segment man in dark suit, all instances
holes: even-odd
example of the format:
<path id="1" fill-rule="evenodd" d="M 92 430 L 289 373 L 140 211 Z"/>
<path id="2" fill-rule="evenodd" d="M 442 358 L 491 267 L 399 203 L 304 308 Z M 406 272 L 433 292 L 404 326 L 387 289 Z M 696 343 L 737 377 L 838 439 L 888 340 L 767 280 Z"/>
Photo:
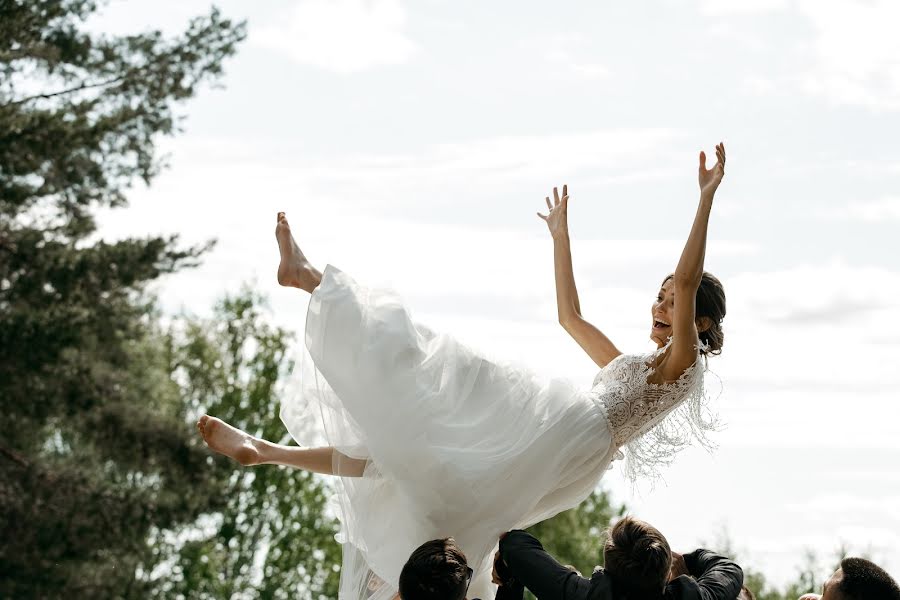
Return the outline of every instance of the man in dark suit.
<path id="1" fill-rule="evenodd" d="M 672 553 L 664 536 L 649 524 L 626 516 L 611 528 L 604 550 L 605 568 L 597 568 L 589 580 L 562 565 L 545 551 L 538 540 L 524 531 L 512 531 L 502 537 L 495 561 L 494 579 L 505 599 L 521 598 L 526 587 L 540 600 L 736 600 L 743 585 L 743 571 L 731 560 L 707 550 L 699 549 L 684 556 Z"/>
<path id="2" fill-rule="evenodd" d="M 805 594 L 799 600 L 900 600 L 900 587 L 897 583 L 885 570 L 866 559 L 860 558 L 843 558 L 840 567 L 825 583 L 821 594 Z"/>
<path id="3" fill-rule="evenodd" d="M 466 557 L 453 538 L 445 538 L 432 540 L 424 543 L 412 553 L 401 571 L 399 582 L 399 596 L 401 600 L 465 600 L 474 570 L 468 566 Z M 521 600 L 523 592 L 520 587 L 513 585 L 499 588 L 494 600 Z"/>

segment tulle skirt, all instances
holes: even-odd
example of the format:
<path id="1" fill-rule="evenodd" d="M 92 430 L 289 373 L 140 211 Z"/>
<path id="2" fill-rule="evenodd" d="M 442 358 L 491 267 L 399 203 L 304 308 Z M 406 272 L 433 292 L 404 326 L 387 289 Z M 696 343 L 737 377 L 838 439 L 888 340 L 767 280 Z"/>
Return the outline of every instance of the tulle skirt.
<path id="1" fill-rule="evenodd" d="M 347 456 L 369 460 L 363 477 L 341 477 L 336 500 L 344 551 L 340 599 L 391 598 L 396 591 L 401 570 L 411 551 L 429 539 L 455 537 L 476 573 L 468 597 L 494 597 L 490 585 L 491 558 L 500 534 L 511 529 L 526 527 L 579 504 L 594 490 L 616 452 L 605 413 L 595 396 L 562 379 L 544 380 L 522 367 L 491 361 L 454 339 L 414 322 L 405 306 L 393 291 L 363 288 L 338 269 L 329 265 L 310 300 L 304 340 L 308 351 L 297 394 L 282 405 L 282 418 L 294 438 L 301 444 L 310 440 L 311 414 L 328 443 Z"/>

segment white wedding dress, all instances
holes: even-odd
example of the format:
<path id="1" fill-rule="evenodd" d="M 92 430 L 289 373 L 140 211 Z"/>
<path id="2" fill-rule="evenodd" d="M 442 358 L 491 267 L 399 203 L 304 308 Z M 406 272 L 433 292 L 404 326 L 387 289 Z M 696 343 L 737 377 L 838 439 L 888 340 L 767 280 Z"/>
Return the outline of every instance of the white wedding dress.
<path id="1" fill-rule="evenodd" d="M 336 498 L 344 554 L 339 597 L 343 600 L 392 598 L 397 587 L 400 571 L 412 550 L 429 539 L 453 536 L 461 546 L 476 573 L 468 597 L 493 597 L 490 586 L 491 555 L 502 532 L 531 525 L 580 504 L 595 488 L 613 459 L 623 457 L 620 448 L 625 447 L 629 472 L 638 477 L 669 461 L 675 452 L 716 425 L 704 407 L 702 358 L 675 383 L 656 385 L 646 383 L 655 355 L 621 355 L 600 371 L 591 390 L 580 390 L 564 379 L 545 380 L 522 368 L 491 362 L 453 338 L 414 322 L 405 306 L 393 292 L 363 288 L 338 269 L 328 266 L 308 305 L 305 340 L 311 362 L 301 378 L 299 395 L 282 403 L 282 419 L 297 442 L 309 442 L 311 420 L 318 421 L 326 440 L 347 456 L 369 459 L 363 478 L 342 477 Z"/>

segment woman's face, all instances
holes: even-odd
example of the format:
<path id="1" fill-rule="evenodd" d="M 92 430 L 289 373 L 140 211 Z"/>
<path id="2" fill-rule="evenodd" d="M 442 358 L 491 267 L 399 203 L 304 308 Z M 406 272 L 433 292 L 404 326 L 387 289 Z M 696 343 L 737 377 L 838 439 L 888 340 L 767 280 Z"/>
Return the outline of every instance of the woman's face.
<path id="1" fill-rule="evenodd" d="M 664 346 L 673 333 L 672 326 L 674 315 L 674 286 L 673 281 L 670 277 L 663 284 L 651 309 L 652 322 L 650 338 L 660 347 Z"/>

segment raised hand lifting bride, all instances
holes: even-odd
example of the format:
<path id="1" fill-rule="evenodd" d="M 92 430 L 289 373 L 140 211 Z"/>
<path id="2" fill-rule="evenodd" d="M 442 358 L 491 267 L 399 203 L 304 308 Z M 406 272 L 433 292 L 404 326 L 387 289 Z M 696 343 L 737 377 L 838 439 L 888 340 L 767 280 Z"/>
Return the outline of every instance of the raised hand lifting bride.
<path id="1" fill-rule="evenodd" d="M 651 308 L 651 338 L 659 348 L 650 354 L 626 355 L 583 316 L 574 281 L 567 223 L 569 199 L 566 186 L 546 199 L 548 214 L 539 214 L 552 234 L 559 322 L 601 369 L 591 389 L 583 391 L 565 379 L 543 379 L 525 369 L 488 360 L 454 338 L 414 321 L 407 306 L 392 292 L 365 288 L 331 264 L 322 273 L 309 263 L 295 241 L 284 212 L 278 214 L 276 236 L 280 250 L 279 283 L 311 293 L 304 340 L 314 369 L 301 383 L 302 395 L 282 407 L 282 419 L 297 441 L 314 405 L 330 446 L 315 448 L 279 445 L 251 436 L 207 414 L 197 424 L 209 447 L 246 465 L 279 464 L 340 477 L 337 496 L 344 554 L 339 598 L 390 598 L 396 591 L 400 570 L 412 550 L 428 539 L 453 536 L 477 569 L 469 594 L 489 598 L 491 555 L 501 532 L 529 526 L 579 504 L 593 491 L 613 460 L 625 456 L 627 471 L 634 477 L 648 476 L 694 439 L 705 444 L 704 432 L 715 425 L 704 405 L 703 382 L 707 356 L 721 352 L 726 299 L 720 281 L 703 270 L 708 222 L 714 195 L 724 175 L 725 148 L 719 143 L 714 167 L 707 170 L 705 153 L 700 152 L 700 199 L 693 225 L 674 273 L 664 278 Z"/>

